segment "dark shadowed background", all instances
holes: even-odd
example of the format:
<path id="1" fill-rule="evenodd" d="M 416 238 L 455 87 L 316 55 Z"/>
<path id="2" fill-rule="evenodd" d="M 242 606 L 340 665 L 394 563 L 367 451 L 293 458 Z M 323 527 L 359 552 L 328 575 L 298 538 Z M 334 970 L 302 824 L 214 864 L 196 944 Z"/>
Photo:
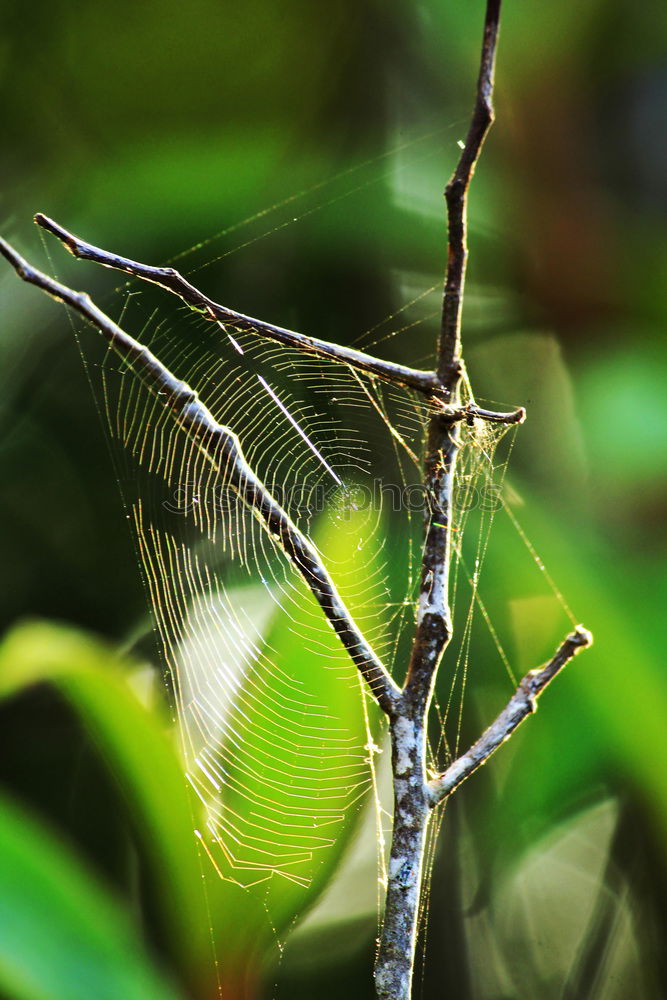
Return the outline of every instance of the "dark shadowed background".
<path id="1" fill-rule="evenodd" d="M 509 472 L 528 535 L 578 617 L 595 633 L 595 646 L 568 669 L 510 748 L 462 791 L 447 812 L 431 884 L 430 916 L 416 996 L 484 1000 L 667 996 L 667 680 L 665 675 L 667 356 L 667 10 L 658 0 L 565 0 L 555 5 L 506 0 L 497 68 L 496 121 L 471 190 L 469 279 L 463 329 L 469 366 L 480 396 L 528 408 Z M 483 16 L 482 0 L 406 2 L 281 0 L 86 3 L 75 0 L 5 1 L 0 11 L 1 230 L 21 251 L 55 274 L 64 266 L 58 245 L 46 252 L 31 218 L 41 210 L 90 241 L 140 260 L 161 263 L 203 243 L 181 262 L 213 298 L 243 312 L 325 338 L 350 342 L 439 279 L 445 260 L 443 189 L 468 126 Z M 0 620 L 5 632 L 27 618 L 63 622 L 124 649 L 148 626 L 144 595 L 102 430 L 70 328 L 61 309 L 0 268 Z M 200 1000 L 181 954 L 167 939 L 128 801 L 80 711 L 54 687 L 37 684 L 1 702 L 0 777 L 4 790 L 119 896 L 159 966 Z M 247 998 L 369 997 L 376 911 L 354 900 L 354 869 L 347 865 L 347 912 L 332 900 Z M 511 560 L 488 571 L 500 580 L 494 616 L 514 622 L 517 669 L 530 667 L 550 612 L 526 583 L 513 595 Z M 435 316 L 379 346 L 385 357 L 426 366 L 438 327 Z M 81 264 L 69 275 L 113 310 L 109 276 Z M 487 719 L 494 681 L 482 677 L 469 726 Z M 10 948 L 17 916 L 0 902 L 0 950 Z M 43 996 L 18 979 L 1 981 L 8 998 Z M 66 976 L 82 979 L 80 960 L 73 944 Z M 29 911 L 19 937 L 32 947 Z"/>

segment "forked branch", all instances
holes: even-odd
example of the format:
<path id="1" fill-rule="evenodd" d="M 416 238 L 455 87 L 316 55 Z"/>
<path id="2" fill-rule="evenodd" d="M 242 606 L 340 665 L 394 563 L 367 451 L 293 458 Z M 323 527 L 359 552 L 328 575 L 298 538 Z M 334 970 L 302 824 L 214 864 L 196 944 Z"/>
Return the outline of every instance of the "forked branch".
<path id="1" fill-rule="evenodd" d="M 200 451 L 218 472 L 223 472 L 244 503 L 258 514 L 263 525 L 301 574 L 383 711 L 391 716 L 395 710 L 399 689 L 350 614 L 312 543 L 305 537 L 247 464 L 238 439 L 231 429 L 216 422 L 209 410 L 186 383 L 176 378 L 150 350 L 132 338 L 95 305 L 87 294 L 74 291 L 49 277 L 32 266 L 5 241 L 0 238 L 0 251 L 23 280 L 38 287 L 55 299 L 73 308 L 98 330 L 122 359 L 159 398 L 185 432 L 197 445 Z"/>
<path id="2" fill-rule="evenodd" d="M 486 762 L 524 720 L 537 710 L 537 700 L 548 685 L 571 659 L 581 650 L 591 645 L 593 641 L 592 633 L 579 625 L 564 641 L 547 665 L 530 671 L 522 680 L 506 707 L 475 743 L 443 772 L 430 780 L 428 786 L 432 805 L 437 805 L 450 795 L 473 773 Z"/>
<path id="3" fill-rule="evenodd" d="M 466 141 L 446 191 L 448 230 L 446 271 L 441 325 L 435 367 L 445 406 L 430 415 L 423 477 L 428 498 L 416 630 L 400 710 L 391 727 L 394 786 L 394 819 L 383 930 L 375 968 L 377 1000 L 410 1000 L 427 825 L 434 804 L 448 794 L 445 775 L 434 789 L 428 784 L 426 744 L 427 720 L 437 671 L 453 631 L 449 581 L 452 556 L 452 517 L 461 426 L 451 415 L 460 409 L 460 386 L 465 372 L 461 351 L 461 321 L 467 257 L 467 200 L 469 185 L 484 141 L 493 120 L 492 97 L 501 0 L 487 0 L 482 49 L 474 109 Z M 459 780 L 485 760 L 526 715 L 533 702 L 524 691 L 523 716 L 512 701 L 508 708 L 511 718 L 502 717 L 471 751 L 471 759 L 461 759 Z"/>

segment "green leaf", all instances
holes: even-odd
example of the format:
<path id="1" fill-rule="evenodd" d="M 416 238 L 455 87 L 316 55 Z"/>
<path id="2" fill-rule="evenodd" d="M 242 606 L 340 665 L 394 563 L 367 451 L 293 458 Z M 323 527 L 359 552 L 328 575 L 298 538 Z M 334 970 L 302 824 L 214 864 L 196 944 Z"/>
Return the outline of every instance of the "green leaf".
<path id="1" fill-rule="evenodd" d="M 179 994 L 152 965 L 142 950 L 137 933 L 118 904 L 97 884 L 60 843 L 4 797 L 0 795 L 0 988 L 12 1000 L 176 1000 Z"/>
<path id="2" fill-rule="evenodd" d="M 340 861 L 371 785 L 354 786 L 359 777 L 341 778 L 346 769 L 350 776 L 361 760 L 368 738 L 358 674 L 332 629 L 318 627 L 311 649 L 287 612 L 277 614 L 264 631 L 264 650 L 279 669 L 270 676 L 272 698 L 282 706 L 279 718 L 265 702 L 265 688 L 256 683 L 258 677 L 249 677 L 232 727 L 237 741 L 224 800 L 226 809 L 234 815 L 237 828 L 257 833 L 261 840 L 257 856 L 276 866 L 276 871 L 244 889 L 235 884 L 244 879 L 251 884 L 254 875 L 234 867 L 221 853 L 215 856 L 224 877 L 210 892 L 216 931 L 224 945 L 226 965 L 240 958 L 247 969 L 281 943 L 294 922 L 316 903 Z M 378 587 L 368 586 L 374 574 L 382 575 L 377 543 L 365 539 L 364 513 L 354 512 L 338 518 L 330 513 L 324 516 L 316 533 L 316 545 L 333 574 L 347 605 L 364 628 L 371 621 L 374 629 L 385 625 L 385 593 Z M 346 745 L 326 745 L 326 733 L 321 734 L 322 746 L 313 746 L 301 734 L 316 721 L 309 718 L 303 707 L 311 704 L 314 712 L 325 712 L 327 731 L 341 736 Z M 314 848 L 311 857 L 283 867 L 285 874 L 278 873 L 286 823 L 290 828 L 289 850 L 304 854 L 314 838 L 324 842 Z M 299 584 L 297 602 L 290 612 L 301 623 L 321 614 L 309 591 Z M 269 731 L 273 736 L 269 763 L 261 753 Z M 378 715 L 369 702 L 370 726 L 377 733 Z M 292 678 L 298 679 L 299 697 L 295 703 Z M 356 801 L 349 801 L 350 788 L 359 793 Z M 246 843 L 239 850 L 245 858 L 250 852 Z M 270 817 L 276 817 L 277 828 L 273 830 Z M 261 824 L 259 832 L 251 826 L 256 821 Z M 263 878 L 259 868 L 254 877 Z M 237 769 L 240 781 L 233 781 Z"/>
<path id="3" fill-rule="evenodd" d="M 109 765 L 129 803 L 152 868 L 153 878 L 161 895 L 162 912 L 174 954 L 187 979 L 198 989 L 211 984 L 214 973 L 208 917 L 196 842 L 193 832 L 195 822 L 178 755 L 163 720 L 140 703 L 115 655 L 101 643 L 68 627 L 44 623 L 28 623 L 13 629 L 0 645 L 0 697 L 8 697 L 37 682 L 52 682 L 73 703 Z"/>
<path id="4" fill-rule="evenodd" d="M 223 985 L 230 990 L 257 974 L 264 957 L 279 945 L 295 920 L 316 902 L 340 860 L 369 785 L 359 787 L 359 798 L 350 804 L 344 781 L 314 783 L 311 829 L 304 824 L 295 836 L 294 849 L 298 852 L 315 832 L 326 842 L 294 870 L 296 881 L 271 872 L 257 885 L 242 886 L 244 872 L 215 855 L 222 879 L 199 848 L 193 829 L 206 829 L 198 801 L 194 806 L 183 775 L 183 765 L 165 725 L 157 713 L 148 711 L 140 702 L 112 653 L 95 641 L 65 627 L 36 622 L 13 630 L 0 647 L 0 697 L 8 696 L 40 681 L 54 682 L 78 710 L 130 802 L 151 863 L 176 957 L 196 992 L 212 989 L 214 951 L 221 962 Z M 359 759 L 368 738 L 357 673 L 332 630 L 318 630 L 317 649 L 307 649 L 288 614 L 277 613 L 265 629 L 264 643 L 272 661 L 294 669 L 303 687 L 300 714 L 307 703 L 325 708 L 332 729 L 343 734 Z M 345 569 L 339 587 L 353 614 L 381 628 L 384 617 L 384 592 L 367 584 L 372 574 L 382 572 L 375 543 L 360 545 L 364 532 L 362 512 L 338 518 L 329 515 L 321 522 L 316 542 L 331 566 Z M 289 820 L 293 798 L 288 787 L 267 789 L 259 773 L 252 779 L 244 778 L 246 796 L 225 796 L 226 807 L 237 811 L 239 825 L 254 823 L 258 796 L 268 797 L 278 827 Z M 243 767 L 266 722 L 264 706 L 251 695 L 243 707 L 243 743 L 232 766 Z M 278 739 L 272 749 L 272 768 L 286 776 L 312 765 L 309 748 Z M 309 592 L 302 586 L 294 614 L 321 615 Z M 332 749 L 323 761 L 323 769 L 347 766 L 348 748 Z M 327 809 L 338 814 L 334 821 L 318 829 L 320 797 Z M 264 831 L 267 864 L 274 863 L 271 827 Z M 287 704 L 283 721 L 286 727 L 296 723 Z M 370 706 L 371 724 L 376 730 L 379 717 Z M 280 702 L 280 689 L 273 693 Z"/>

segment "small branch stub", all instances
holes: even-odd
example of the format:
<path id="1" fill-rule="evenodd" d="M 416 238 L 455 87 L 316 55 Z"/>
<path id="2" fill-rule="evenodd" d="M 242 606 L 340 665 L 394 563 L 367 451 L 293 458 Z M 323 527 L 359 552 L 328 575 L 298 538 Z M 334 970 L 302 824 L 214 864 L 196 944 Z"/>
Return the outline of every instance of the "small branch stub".
<path id="1" fill-rule="evenodd" d="M 446 771 L 432 779 L 428 784 L 431 806 L 437 805 L 450 795 L 500 747 L 523 721 L 536 711 L 538 698 L 553 679 L 578 652 L 592 644 L 593 635 L 582 626 L 577 626 L 576 630 L 567 637 L 549 662 L 542 667 L 532 670 L 522 679 L 517 690 L 503 711 L 472 747 L 464 754 L 450 765 Z"/>

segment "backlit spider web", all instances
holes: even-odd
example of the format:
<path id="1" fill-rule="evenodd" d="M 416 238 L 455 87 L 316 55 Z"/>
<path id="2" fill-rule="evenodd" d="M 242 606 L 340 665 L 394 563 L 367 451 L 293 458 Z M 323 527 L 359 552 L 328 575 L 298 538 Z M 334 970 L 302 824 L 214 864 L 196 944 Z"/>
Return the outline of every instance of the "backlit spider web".
<path id="1" fill-rule="evenodd" d="M 320 876 L 350 830 L 352 817 L 369 797 L 376 805 L 380 890 L 385 879 L 384 854 L 391 823 L 390 807 L 376 788 L 375 757 L 383 747 L 382 722 L 348 658 L 303 583 L 255 517 L 231 490 L 226 475 L 184 436 L 159 399 L 86 329 L 78 337 L 87 369 L 107 429 L 147 591 L 179 729 L 184 769 L 194 794 L 196 831 L 205 855 L 222 878 L 250 888 L 283 883 L 305 890 Z M 428 407 L 416 394 L 384 384 L 339 365 L 265 342 L 259 335 L 214 326 L 160 293 L 137 291 L 134 283 L 119 320 L 197 393 L 218 420 L 238 434 L 247 461 L 301 529 L 314 540 L 356 620 L 398 681 L 403 678 L 413 631 L 424 512 L 421 466 Z M 503 437 L 511 442 L 515 430 L 476 421 L 462 427 L 458 495 L 454 513 L 454 564 L 452 594 L 456 631 L 436 700 L 431 742 L 432 768 L 443 768 L 459 748 L 475 614 L 480 616 L 505 671 L 514 680 L 509 660 L 478 588 L 495 512 L 507 502 L 501 487 L 511 448 L 497 451 Z M 373 350 L 387 338 L 410 339 L 415 328 L 434 319 L 429 286 L 361 338 L 358 346 Z M 430 363 L 407 352 L 413 365 Z M 466 381 L 463 401 L 473 400 Z"/>
<path id="2" fill-rule="evenodd" d="M 198 837 L 220 875 L 248 886 L 279 877 L 307 887 L 328 848 L 332 848 L 373 784 L 372 757 L 380 739 L 375 711 L 360 697 L 357 673 L 305 586 L 252 511 L 248 510 L 231 488 L 226 473 L 188 439 L 155 395 L 106 347 L 96 350 L 86 329 L 80 340 L 110 439 L 172 693 L 187 778 L 199 803 Z M 388 527 L 387 495 L 393 507 L 401 502 L 396 493 L 417 477 L 425 406 L 410 394 L 381 386 L 340 366 L 309 359 L 294 351 L 269 345 L 255 334 L 226 331 L 181 308 L 171 330 L 144 309 L 147 294 L 129 297 L 121 319 L 174 373 L 194 388 L 218 421 L 234 429 L 249 464 L 303 532 L 313 538 L 349 607 L 380 656 L 391 666 L 412 627 L 413 514 L 409 511 L 407 532 L 397 536 Z"/>
<path id="3" fill-rule="evenodd" d="M 219 875 L 249 887 L 279 878 L 306 888 L 364 800 L 374 791 L 380 844 L 389 836 L 390 814 L 375 787 L 374 755 L 382 746 L 380 722 L 345 652 L 283 553 L 230 487 L 227 476 L 184 435 L 160 400 L 105 346 L 93 358 L 90 334 L 85 330 L 84 353 L 110 437 L 175 708 L 186 776 L 198 801 L 197 837 Z M 145 309 L 152 293 L 129 296 L 121 320 L 177 375 L 195 389 L 217 420 L 237 433 L 247 461 L 305 534 L 313 538 L 362 629 L 396 678 L 403 677 L 412 632 L 424 510 L 420 468 L 429 406 L 412 392 L 385 385 L 338 364 L 320 361 L 263 340 L 259 335 L 224 329 L 180 308 L 172 328 Z M 467 619 L 433 757 L 434 767 L 442 746 L 449 752 L 444 723 L 454 703 L 461 662 L 467 670 L 469 633 L 493 506 L 478 525 L 474 578 L 468 578 L 463 555 L 464 531 L 481 487 L 493 483 L 495 450 L 507 430 L 476 421 L 463 427 L 459 463 L 460 493 L 454 510 L 455 560 L 453 599 L 467 586 Z M 460 730 L 464 684 L 455 709 Z M 385 881 L 381 852 L 380 881 Z"/>

